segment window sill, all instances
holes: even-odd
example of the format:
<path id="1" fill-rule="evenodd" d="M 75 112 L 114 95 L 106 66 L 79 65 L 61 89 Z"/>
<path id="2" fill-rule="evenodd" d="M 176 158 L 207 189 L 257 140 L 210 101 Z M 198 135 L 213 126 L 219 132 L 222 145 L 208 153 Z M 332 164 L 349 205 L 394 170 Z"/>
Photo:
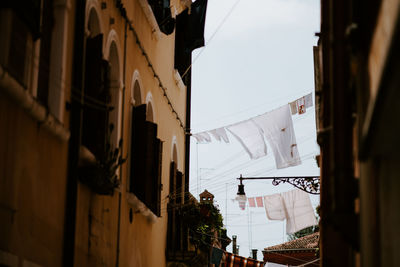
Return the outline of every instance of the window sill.
<path id="1" fill-rule="evenodd" d="M 47 109 L 34 99 L 34 98 L 28 91 L 24 89 L 22 85 L 16 80 L 0 65 L 0 89 L 8 95 L 22 108 L 34 119 L 46 129 L 60 139 L 60 140 L 65 142 L 69 140 L 70 134 L 69 130 L 64 127 L 62 123 L 57 120 L 54 116 L 48 113 Z"/>
<path id="2" fill-rule="evenodd" d="M 137 213 L 141 213 L 146 219 L 147 217 L 148 222 L 153 223 L 155 223 L 157 218 L 157 216 L 141 201 L 136 197 L 133 193 L 127 192 L 127 200 L 130 205 L 135 209 L 134 212 Z"/>

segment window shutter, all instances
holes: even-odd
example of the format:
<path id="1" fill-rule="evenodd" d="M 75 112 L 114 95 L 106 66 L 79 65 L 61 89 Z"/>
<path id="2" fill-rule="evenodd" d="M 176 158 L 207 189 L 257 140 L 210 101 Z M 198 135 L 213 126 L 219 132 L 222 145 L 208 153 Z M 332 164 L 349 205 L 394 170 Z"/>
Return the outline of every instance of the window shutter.
<path id="1" fill-rule="evenodd" d="M 175 24 L 175 20 L 172 16 L 171 13 L 170 4 L 170 0 L 148 0 L 149 5 L 151 6 L 152 10 L 160 29 L 163 33 L 167 35 L 171 34 L 174 30 Z"/>
<path id="2" fill-rule="evenodd" d="M 45 8 L 54 1 L 48 0 L 0 0 L 0 8 L 12 8 L 19 18 L 24 22 L 31 32 L 34 38 L 35 39 L 39 37 L 41 28 L 41 8 L 43 4 L 43 12 L 45 12 Z"/>
<path id="3" fill-rule="evenodd" d="M 155 181 L 155 196 L 153 200 L 155 203 L 156 210 L 155 214 L 158 216 L 161 216 L 161 197 L 162 177 L 162 160 L 163 144 L 161 140 L 160 139 L 156 139 L 156 148 L 155 159 L 155 163 L 156 169 L 155 167 L 156 172 L 154 177 Z"/>
<path id="4" fill-rule="evenodd" d="M 168 222 L 167 243 L 167 250 L 172 252 L 175 251 L 175 232 L 176 210 L 176 206 L 175 208 L 176 200 L 176 185 L 175 187 L 176 181 L 177 165 L 173 160 L 170 165 L 170 174 L 169 193 L 170 199 L 168 205 Z"/>
<path id="5" fill-rule="evenodd" d="M 175 162 L 171 162 L 170 167 L 170 176 L 169 191 L 169 195 L 171 199 L 171 202 L 175 203 L 175 195 L 176 186 L 175 188 L 176 179 L 177 165 Z"/>
<path id="6" fill-rule="evenodd" d="M 155 187 L 156 189 L 156 183 L 155 178 L 157 166 L 155 164 L 155 159 L 156 155 L 157 125 L 151 122 L 145 121 L 146 128 L 145 126 L 146 132 L 146 151 L 144 156 L 145 158 L 145 197 L 144 201 L 147 206 L 155 213 L 156 208 L 155 204 L 153 200 L 155 198 L 156 192 Z"/>
<path id="7" fill-rule="evenodd" d="M 109 66 L 108 62 L 102 59 L 102 51 L 103 35 L 97 35 L 96 37 L 87 39 L 85 69 L 85 86 L 84 90 L 85 100 L 83 119 L 83 123 L 82 144 L 84 145 L 99 159 L 103 156 L 105 149 L 106 134 L 108 130 L 108 114 L 107 105 L 109 101 L 106 96 L 106 91 L 110 89 L 107 81 L 109 74 Z"/>
<path id="8" fill-rule="evenodd" d="M 42 28 L 42 32 L 40 42 L 40 59 L 39 64 L 38 85 L 37 98 L 43 105 L 48 106 L 49 82 L 50 64 L 51 44 L 53 25 L 53 12 L 52 1 L 44 1 L 43 6 Z"/>
<path id="9" fill-rule="evenodd" d="M 183 192 L 184 194 L 183 187 L 183 176 L 182 172 L 178 171 L 176 175 L 176 203 L 178 204 L 182 204 L 183 202 Z"/>
<path id="10" fill-rule="evenodd" d="M 131 147 L 131 157 L 130 186 L 130 191 L 134 193 L 140 200 L 144 201 L 144 184 L 145 174 L 144 170 L 145 162 L 145 157 L 146 148 L 145 144 L 146 138 L 145 131 L 146 105 L 142 105 L 137 107 L 133 108 L 132 115 L 132 124 Z"/>
<path id="11" fill-rule="evenodd" d="M 25 86 L 27 85 L 26 73 L 27 53 L 27 46 L 29 38 L 29 34 L 27 26 L 13 13 L 12 20 L 10 42 L 9 46 L 7 66 L 9 72 L 21 83 Z"/>

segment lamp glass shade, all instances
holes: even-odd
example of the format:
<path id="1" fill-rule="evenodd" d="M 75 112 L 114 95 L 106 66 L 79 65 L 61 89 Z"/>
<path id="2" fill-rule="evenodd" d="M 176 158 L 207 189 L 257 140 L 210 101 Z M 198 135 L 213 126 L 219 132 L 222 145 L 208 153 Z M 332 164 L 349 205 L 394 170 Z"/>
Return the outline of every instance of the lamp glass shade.
<path id="1" fill-rule="evenodd" d="M 242 210 L 245 210 L 246 203 L 247 199 L 245 194 L 242 195 L 241 193 L 240 195 L 238 194 L 235 199 L 237 200 L 239 204 L 239 208 Z"/>

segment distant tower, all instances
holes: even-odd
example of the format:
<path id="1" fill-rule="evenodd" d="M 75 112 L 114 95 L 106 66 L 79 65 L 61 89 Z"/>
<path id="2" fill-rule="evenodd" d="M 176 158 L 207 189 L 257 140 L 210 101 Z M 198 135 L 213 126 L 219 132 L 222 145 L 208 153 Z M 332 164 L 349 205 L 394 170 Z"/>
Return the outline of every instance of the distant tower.
<path id="1" fill-rule="evenodd" d="M 200 199 L 200 203 L 209 203 L 213 204 L 214 195 L 207 191 L 207 190 L 203 190 L 205 191 L 203 192 L 199 195 Z"/>

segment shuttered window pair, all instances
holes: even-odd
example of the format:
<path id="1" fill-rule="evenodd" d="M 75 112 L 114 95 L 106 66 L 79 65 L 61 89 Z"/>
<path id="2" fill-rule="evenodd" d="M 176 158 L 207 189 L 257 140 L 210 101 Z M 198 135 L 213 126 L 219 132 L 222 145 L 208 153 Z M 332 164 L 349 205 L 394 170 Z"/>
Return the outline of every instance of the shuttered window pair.
<path id="1" fill-rule="evenodd" d="M 175 162 L 171 162 L 170 167 L 170 179 L 168 211 L 168 219 L 167 242 L 167 250 L 171 252 L 181 251 L 185 246 L 184 238 L 181 238 L 186 235 L 184 234 L 181 216 L 179 207 L 184 203 L 185 188 L 184 183 L 183 176 L 182 172 L 177 170 L 177 165 Z"/>
<path id="2" fill-rule="evenodd" d="M 112 108 L 110 105 L 111 101 L 110 82 L 110 66 L 108 62 L 102 58 L 102 51 L 103 35 L 100 34 L 92 38 L 87 38 L 86 49 L 84 97 L 82 144 L 86 147 L 95 155 L 98 160 L 102 160 L 105 155 L 107 140 L 110 133 L 109 112 Z"/>
<path id="3" fill-rule="evenodd" d="M 131 160 L 130 164 L 131 168 L 130 177 L 130 192 L 134 193 L 152 212 L 158 216 L 161 215 L 161 185 L 162 141 L 157 138 L 157 124 L 147 121 L 146 120 L 146 105 L 141 105 L 134 108 L 132 116 L 133 123 L 132 127 L 131 152 Z"/>

